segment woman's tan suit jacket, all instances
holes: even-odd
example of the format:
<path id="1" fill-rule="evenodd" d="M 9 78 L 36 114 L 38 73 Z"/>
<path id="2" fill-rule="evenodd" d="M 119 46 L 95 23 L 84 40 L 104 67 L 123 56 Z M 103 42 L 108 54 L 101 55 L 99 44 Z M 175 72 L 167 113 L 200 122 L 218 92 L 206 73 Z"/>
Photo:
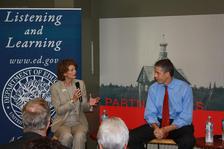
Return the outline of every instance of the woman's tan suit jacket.
<path id="1" fill-rule="evenodd" d="M 85 128 L 86 126 L 86 131 L 88 131 L 88 123 L 85 115 L 84 112 L 86 112 L 90 110 L 90 106 L 88 102 L 87 101 L 87 97 L 85 85 L 83 81 L 81 80 L 75 79 L 72 84 L 73 87 L 76 88 L 75 83 L 78 82 L 79 82 L 82 95 L 82 102 L 79 101 L 81 100 L 78 100 L 74 103 L 72 103 L 71 98 L 72 94 L 71 96 L 68 91 L 64 85 L 63 81 L 58 81 L 51 86 L 51 101 L 55 109 L 56 113 L 56 115 L 53 121 L 51 128 L 52 132 L 55 132 L 58 128 L 64 124 L 71 111 L 76 111 L 74 112 L 78 115 L 74 117 L 74 120 L 81 123 Z"/>

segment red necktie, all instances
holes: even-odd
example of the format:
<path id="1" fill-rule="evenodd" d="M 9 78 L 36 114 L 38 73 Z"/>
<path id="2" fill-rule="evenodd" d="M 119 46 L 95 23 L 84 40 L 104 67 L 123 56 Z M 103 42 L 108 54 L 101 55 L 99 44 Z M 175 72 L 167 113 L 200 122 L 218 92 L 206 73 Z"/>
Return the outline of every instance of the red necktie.
<path id="1" fill-rule="evenodd" d="M 162 127 L 164 127 L 170 125 L 169 109 L 168 94 L 168 90 L 166 85 L 165 88 L 165 92 L 163 104 L 162 119 Z"/>

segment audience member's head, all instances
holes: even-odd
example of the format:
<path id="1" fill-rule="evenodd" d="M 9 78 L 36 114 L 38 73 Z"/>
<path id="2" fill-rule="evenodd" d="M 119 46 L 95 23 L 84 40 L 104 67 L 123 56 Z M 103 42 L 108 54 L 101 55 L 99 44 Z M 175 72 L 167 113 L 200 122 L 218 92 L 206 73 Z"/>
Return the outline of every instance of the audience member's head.
<path id="1" fill-rule="evenodd" d="M 129 132 L 127 127 L 124 122 L 120 118 L 116 117 L 112 117 L 103 121 L 102 122 L 99 128 L 98 135 L 97 133 L 97 138 L 99 146 L 100 149 L 123 149 L 127 147 L 129 136 Z"/>
<path id="2" fill-rule="evenodd" d="M 64 146 L 59 143 L 61 142 L 54 140 L 50 140 L 52 139 L 45 137 L 41 137 L 43 138 L 39 138 L 31 140 L 25 143 L 24 148 L 25 149 L 64 149 L 67 147 L 64 147 Z"/>
<path id="3" fill-rule="evenodd" d="M 36 98 L 32 100 L 31 100 L 25 104 L 22 110 L 22 116 L 23 126 L 24 132 L 35 132 L 43 136 L 47 135 L 46 134 L 46 132 L 50 124 L 50 109 L 47 102 L 44 99 L 40 98 Z"/>

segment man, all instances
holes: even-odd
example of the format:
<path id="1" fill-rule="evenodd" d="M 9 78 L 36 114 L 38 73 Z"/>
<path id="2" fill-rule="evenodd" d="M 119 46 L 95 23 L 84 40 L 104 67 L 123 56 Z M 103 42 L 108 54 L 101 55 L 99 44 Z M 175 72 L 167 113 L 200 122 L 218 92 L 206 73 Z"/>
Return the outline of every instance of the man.
<path id="1" fill-rule="evenodd" d="M 22 149 L 27 142 L 31 140 L 36 139 L 43 137 L 46 137 L 48 128 L 49 128 L 50 122 L 50 110 L 47 102 L 41 98 L 36 98 L 32 100 L 31 100 L 25 104 L 22 110 L 23 131 L 24 132 L 22 138 L 13 142 L 9 143 L 10 144 L 0 145 L 0 148 L 2 149 Z"/>
<path id="2" fill-rule="evenodd" d="M 155 138 L 159 139 L 166 138 L 170 138 L 174 140 L 177 144 L 179 149 L 190 149 L 194 147 L 195 139 L 193 133 L 194 132 L 192 124 L 193 98 L 191 86 L 185 82 L 174 78 L 174 67 L 172 63 L 169 59 L 163 59 L 156 62 L 154 66 L 154 77 L 156 82 L 151 85 L 148 92 L 148 96 L 145 110 L 144 117 L 147 122 L 148 123 L 135 129 L 130 132 L 129 149 L 140 149 L 144 148 L 144 143 Z"/>
<path id="3" fill-rule="evenodd" d="M 126 149 L 127 147 L 129 135 L 129 132 L 127 127 L 123 121 L 119 118 L 117 117 L 113 117 L 108 119 L 107 119 L 102 122 L 99 128 L 99 130 L 97 134 L 97 138 L 99 146 L 99 149 Z"/>

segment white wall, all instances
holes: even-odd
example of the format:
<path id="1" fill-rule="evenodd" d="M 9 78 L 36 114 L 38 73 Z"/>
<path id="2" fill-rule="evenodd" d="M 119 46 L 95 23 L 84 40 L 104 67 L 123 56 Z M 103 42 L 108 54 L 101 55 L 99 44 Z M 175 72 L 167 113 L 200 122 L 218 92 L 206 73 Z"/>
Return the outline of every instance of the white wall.
<path id="1" fill-rule="evenodd" d="M 162 34 L 165 34 L 166 41 L 168 44 L 167 50 L 168 56 L 173 62 L 176 67 L 182 69 L 190 82 L 194 85 L 207 87 L 211 81 L 211 83 L 216 82 L 217 86 L 223 86 L 224 82 L 224 62 L 223 58 L 224 54 L 224 17 L 223 13 L 218 15 L 203 15 L 181 16 L 155 17 L 120 18 L 100 19 L 100 83 L 103 84 L 110 84 L 109 83 L 121 85 L 131 85 L 129 84 L 137 85 L 136 80 L 143 65 L 152 66 L 158 58 L 160 49 L 159 45 L 162 40 Z"/>

